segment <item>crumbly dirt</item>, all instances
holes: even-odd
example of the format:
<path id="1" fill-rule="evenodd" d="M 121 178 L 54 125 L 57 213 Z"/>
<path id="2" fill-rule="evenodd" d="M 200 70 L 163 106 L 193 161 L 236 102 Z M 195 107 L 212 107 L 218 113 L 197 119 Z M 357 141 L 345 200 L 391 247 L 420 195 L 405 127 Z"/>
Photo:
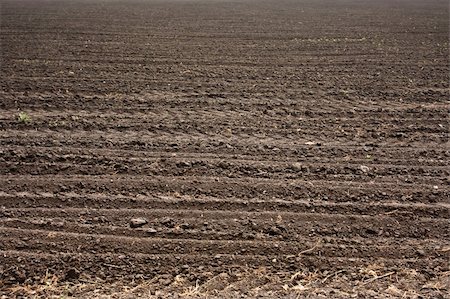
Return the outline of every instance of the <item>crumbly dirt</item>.
<path id="1" fill-rule="evenodd" d="M 447 1 L 324 1 L 227 0 L 147 1 L 85 1 L 1 0 L 0 137 L 0 298 L 136 298 L 449 298 L 450 208 L 448 128 L 449 98 L 449 14 Z"/>

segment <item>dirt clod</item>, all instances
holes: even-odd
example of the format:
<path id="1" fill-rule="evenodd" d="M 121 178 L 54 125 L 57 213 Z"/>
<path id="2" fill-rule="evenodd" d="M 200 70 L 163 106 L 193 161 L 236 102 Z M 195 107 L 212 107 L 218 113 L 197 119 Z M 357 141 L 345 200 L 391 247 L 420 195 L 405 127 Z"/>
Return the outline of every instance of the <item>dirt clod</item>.
<path id="1" fill-rule="evenodd" d="M 138 228 L 143 226 L 148 223 L 148 220 L 144 218 L 138 217 L 140 218 L 134 218 L 130 220 L 129 224 L 131 228 Z"/>
<path id="2" fill-rule="evenodd" d="M 79 278 L 80 277 L 80 273 L 77 269 L 73 268 L 72 268 L 68 270 L 65 275 L 65 279 L 68 280 L 75 280 Z"/>

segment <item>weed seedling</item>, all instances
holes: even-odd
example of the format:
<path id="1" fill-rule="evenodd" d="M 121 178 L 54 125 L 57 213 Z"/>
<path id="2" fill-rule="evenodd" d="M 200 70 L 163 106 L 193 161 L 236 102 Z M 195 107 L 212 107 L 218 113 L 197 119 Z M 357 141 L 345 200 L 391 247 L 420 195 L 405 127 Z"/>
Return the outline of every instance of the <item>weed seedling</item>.
<path id="1" fill-rule="evenodd" d="M 31 117 L 25 112 L 20 112 L 18 116 L 18 121 L 21 123 L 30 123 L 31 121 Z"/>

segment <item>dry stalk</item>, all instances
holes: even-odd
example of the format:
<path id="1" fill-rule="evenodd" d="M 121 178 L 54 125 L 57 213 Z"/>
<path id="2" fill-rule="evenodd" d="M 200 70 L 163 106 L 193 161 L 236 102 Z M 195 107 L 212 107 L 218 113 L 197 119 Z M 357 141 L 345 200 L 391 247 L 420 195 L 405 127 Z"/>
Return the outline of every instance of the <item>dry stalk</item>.
<path id="1" fill-rule="evenodd" d="M 298 256 L 302 255 L 303 254 L 308 253 L 314 250 L 319 246 L 320 242 L 319 240 L 314 246 L 308 249 L 304 250 L 299 253 L 298 252 Z"/>
<path id="2" fill-rule="evenodd" d="M 378 280 L 391 275 L 395 273 L 395 271 L 394 271 L 387 273 L 383 275 L 374 277 L 362 283 L 361 286 L 368 284 L 376 280 Z"/>
<path id="3" fill-rule="evenodd" d="M 338 274 L 347 271 L 345 270 L 341 270 L 337 271 L 326 276 L 321 282 L 324 283 L 330 278 L 337 275 Z"/>

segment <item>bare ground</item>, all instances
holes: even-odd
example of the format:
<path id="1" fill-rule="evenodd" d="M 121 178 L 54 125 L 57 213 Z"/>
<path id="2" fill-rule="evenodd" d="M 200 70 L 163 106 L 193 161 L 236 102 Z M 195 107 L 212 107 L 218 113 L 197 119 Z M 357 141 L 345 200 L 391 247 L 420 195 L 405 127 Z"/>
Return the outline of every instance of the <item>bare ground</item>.
<path id="1" fill-rule="evenodd" d="M 449 298 L 450 207 L 448 130 L 449 94 L 448 2 L 444 1 L 292 1 L 94 1 L 1 1 L 0 163 L 0 296 L 8 297 L 147 298 L 240 298 L 245 297 L 284 298 Z M 132 228 L 130 220 L 141 217 L 147 222 Z"/>

